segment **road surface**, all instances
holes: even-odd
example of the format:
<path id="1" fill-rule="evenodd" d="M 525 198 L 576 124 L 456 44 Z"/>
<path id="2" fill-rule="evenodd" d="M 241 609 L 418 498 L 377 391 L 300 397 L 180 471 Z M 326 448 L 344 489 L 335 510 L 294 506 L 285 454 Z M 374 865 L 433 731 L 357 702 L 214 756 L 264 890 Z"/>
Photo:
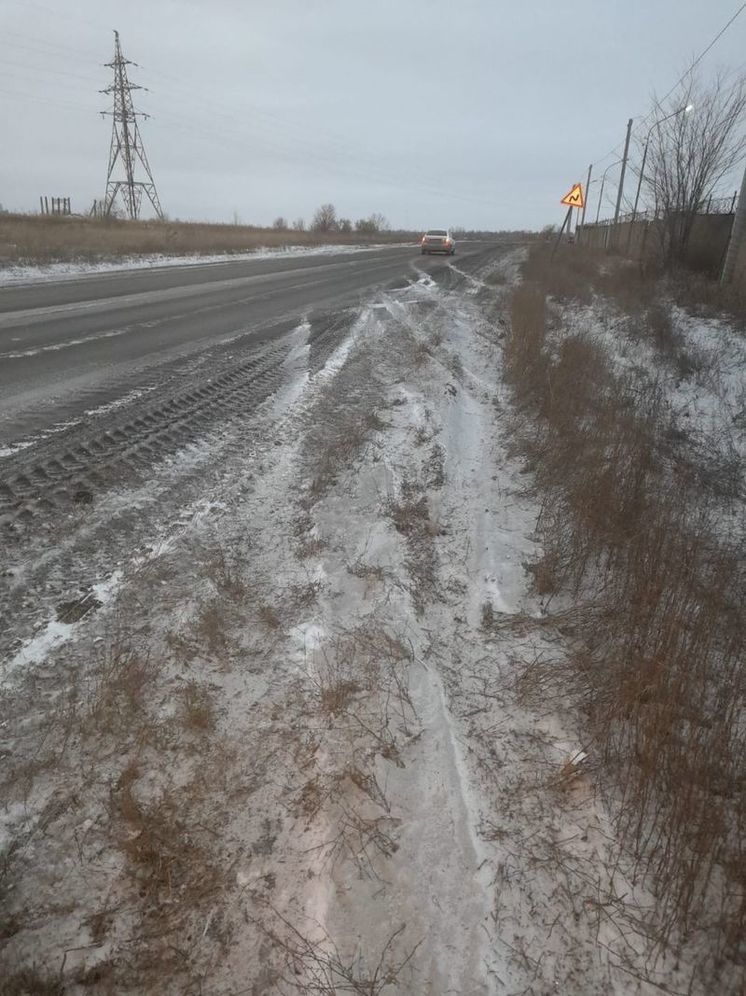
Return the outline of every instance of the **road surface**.
<path id="1" fill-rule="evenodd" d="M 121 272 L 0 289 L 0 453 L 11 449 L 58 425 L 84 418 L 86 413 L 123 400 L 133 391 L 148 388 L 169 377 L 178 363 L 231 340 L 245 347 L 277 336 L 307 318 L 353 303 L 376 287 L 414 278 L 416 268 L 430 270 L 444 266 L 442 257 L 423 257 L 413 248 L 394 247 L 359 253 L 183 266 Z M 466 254 L 485 249 L 480 243 L 462 248 Z"/>
<path id="2" fill-rule="evenodd" d="M 414 246 L 353 253 L 170 267 L 144 271 L 128 271 L 0 288 L 0 540 L 5 554 L 0 584 L 0 619 L 17 621 L 0 636 L 0 656 L 36 629 L 50 608 L 81 598 L 139 545 L 145 549 L 187 503 L 222 494 L 221 469 L 246 459 L 260 406 L 282 396 L 283 386 L 317 374 L 349 337 L 362 309 L 382 292 L 418 281 L 424 270 L 445 285 L 458 278 L 452 267 L 476 266 L 503 249 L 477 242 L 463 247 L 455 261 L 421 255 Z M 207 486 L 208 467 L 216 478 Z"/>

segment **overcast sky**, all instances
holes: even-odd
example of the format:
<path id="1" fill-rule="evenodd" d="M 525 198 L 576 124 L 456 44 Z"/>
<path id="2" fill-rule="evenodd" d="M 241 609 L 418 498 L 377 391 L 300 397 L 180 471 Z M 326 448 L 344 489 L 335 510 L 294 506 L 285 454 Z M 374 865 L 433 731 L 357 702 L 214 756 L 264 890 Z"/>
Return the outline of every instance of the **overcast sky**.
<path id="1" fill-rule="evenodd" d="M 522 0 L 107 0 L 0 0 L 0 203 L 13 210 L 35 210 L 40 194 L 72 197 L 74 210 L 86 210 L 105 188 L 111 121 L 98 115 L 110 99 L 96 91 L 110 84 L 114 27 L 120 32 L 124 54 L 140 66 L 130 68 L 131 79 L 150 89 L 136 94 L 136 107 L 153 115 L 140 128 L 164 210 L 172 217 L 191 219 L 271 223 L 276 216 L 309 218 L 320 202 L 333 201 L 339 214 L 354 219 L 380 211 L 397 227 L 535 228 L 561 219 L 560 197 L 623 138 L 628 117 L 643 118 L 654 90 L 662 96 L 741 5 L 737 0 Z M 745 10 L 702 62 L 702 74 L 742 69 L 746 52 Z M 598 173 L 617 157 L 611 154 L 598 165 Z"/>

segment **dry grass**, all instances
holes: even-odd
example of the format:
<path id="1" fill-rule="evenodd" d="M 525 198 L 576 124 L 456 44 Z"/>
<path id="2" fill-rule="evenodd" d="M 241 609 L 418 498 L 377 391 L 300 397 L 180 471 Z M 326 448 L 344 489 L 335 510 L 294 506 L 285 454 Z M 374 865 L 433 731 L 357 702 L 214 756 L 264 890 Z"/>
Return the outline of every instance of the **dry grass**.
<path id="1" fill-rule="evenodd" d="M 677 303 L 693 312 L 708 316 L 725 313 L 731 316 L 742 328 L 746 328 L 746 281 L 736 279 L 731 285 L 723 286 L 717 281 L 697 273 L 675 274 L 670 283 L 672 295 Z"/>
<path id="2" fill-rule="evenodd" d="M 539 524 L 545 555 L 533 569 L 537 590 L 544 595 L 568 588 L 576 594 L 573 665 L 553 671 L 576 691 L 617 786 L 617 821 L 627 847 L 637 854 L 640 876 L 651 876 L 658 894 L 657 929 L 662 942 L 675 927 L 686 931 L 705 915 L 714 923 L 714 957 L 739 957 L 737 941 L 746 928 L 746 866 L 742 844 L 746 817 L 746 731 L 743 708 L 746 691 L 746 672 L 742 650 L 746 630 L 742 598 L 745 580 L 737 538 L 720 537 L 711 486 L 696 475 L 683 478 L 672 471 L 665 404 L 657 385 L 613 374 L 598 346 L 578 336 L 566 337 L 557 352 L 546 349 L 544 295 L 558 277 L 544 272 L 535 256 L 527 272 L 541 280 L 518 287 L 512 303 L 513 326 L 505 346 L 506 375 L 525 414 L 523 444 L 543 500 Z M 665 354 L 676 350 L 666 318 L 644 300 L 649 335 Z M 537 663 L 525 681 L 549 682 L 551 674 Z M 630 274 L 630 295 L 638 299 L 638 274 L 630 267 L 617 272 Z"/>
<path id="3" fill-rule="evenodd" d="M 304 933 L 276 910 L 272 910 L 274 923 L 261 922 L 256 923 L 283 957 L 284 967 L 280 974 L 282 982 L 294 992 L 327 996 L 346 993 L 362 996 L 377 996 L 391 987 L 398 989 L 401 983 L 400 976 L 417 951 L 422 941 L 404 951 L 399 950 L 407 924 L 403 924 L 392 932 L 379 952 L 366 958 L 360 949 L 348 956 L 343 955 L 328 933 L 313 923 L 308 933 Z"/>
<path id="4" fill-rule="evenodd" d="M 241 567 L 235 560 L 234 556 L 218 543 L 213 546 L 205 564 L 204 574 L 214 585 L 218 592 L 236 602 L 243 602 L 249 594 L 250 587 Z"/>
<path id="5" fill-rule="evenodd" d="M 408 241 L 407 233 L 391 233 L 368 236 L 352 234 L 279 231 L 250 226 L 174 222 L 106 220 L 72 217 L 21 215 L 0 215 L 0 262 L 44 262 L 78 260 L 101 260 L 114 257 L 158 253 L 173 255 L 244 252 L 262 247 L 283 247 L 289 245 L 358 244 Z"/>
<path id="6" fill-rule="evenodd" d="M 213 862 L 196 829 L 185 818 L 185 808 L 176 793 L 164 794 L 154 802 L 143 802 L 134 790 L 140 774 L 137 761 L 131 760 L 124 769 L 111 793 L 112 818 L 122 826 L 119 847 L 128 860 L 131 873 L 135 880 L 138 894 L 146 906 L 157 909 L 161 923 L 175 914 L 191 914 L 219 889 L 222 879 L 220 870 Z"/>
<path id="7" fill-rule="evenodd" d="M 524 277 L 541 288 L 543 292 L 559 301 L 576 300 L 587 304 L 595 293 L 615 302 L 623 313 L 635 317 L 657 309 L 662 297 L 668 297 L 691 312 L 709 316 L 725 314 L 746 328 L 746 287 L 742 279 L 724 287 L 718 280 L 702 273 L 682 270 L 664 275 L 650 260 L 643 267 L 630 260 L 607 255 L 604 251 L 575 246 L 562 246 L 551 260 L 551 248 L 535 243 L 524 266 Z"/>
<path id="8" fill-rule="evenodd" d="M 268 604 L 263 604 L 258 607 L 257 614 L 260 621 L 267 629 L 274 631 L 279 630 L 282 626 L 282 621 L 276 609 L 272 606 Z"/>
<path id="9" fill-rule="evenodd" d="M 0 996 L 64 996 L 66 988 L 61 980 L 51 978 L 38 972 L 34 969 L 27 969 L 13 973 L 0 981 Z"/>
<path id="10" fill-rule="evenodd" d="M 224 652 L 227 646 L 225 608 L 218 598 L 205 603 L 200 607 L 194 627 L 195 636 L 205 645 L 211 654 L 218 656 Z"/>
<path id="11" fill-rule="evenodd" d="M 149 658 L 131 644 L 127 635 L 120 631 L 100 651 L 93 667 L 83 674 L 81 681 L 81 691 L 73 687 L 71 695 L 71 709 L 66 718 L 66 723 L 74 725 L 81 721 L 85 729 L 100 733 L 107 732 L 115 733 L 124 728 L 130 729 L 138 722 L 143 722 L 147 712 L 148 698 L 155 676 L 155 670 Z"/>
<path id="12" fill-rule="evenodd" d="M 413 584 L 411 595 L 417 615 L 422 615 L 428 597 L 432 596 L 437 588 L 437 552 L 433 540 L 445 532 L 444 525 L 432 518 L 423 483 L 406 479 L 402 482 L 400 498 L 388 502 L 387 511 L 396 529 L 405 537 L 407 551 L 406 560 L 407 572 Z"/>
<path id="13" fill-rule="evenodd" d="M 191 732 L 206 733 L 214 731 L 217 723 L 217 716 L 213 692 L 205 686 L 191 679 L 183 686 L 182 693 L 181 713 L 184 725 Z"/>

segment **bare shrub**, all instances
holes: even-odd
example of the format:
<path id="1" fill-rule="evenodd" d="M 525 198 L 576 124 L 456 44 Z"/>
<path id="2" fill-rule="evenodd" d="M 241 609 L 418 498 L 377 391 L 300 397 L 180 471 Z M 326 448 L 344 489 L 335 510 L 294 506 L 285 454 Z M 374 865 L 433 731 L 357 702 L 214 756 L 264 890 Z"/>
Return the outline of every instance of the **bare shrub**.
<path id="1" fill-rule="evenodd" d="M 410 535 L 424 529 L 429 521 L 430 516 L 427 498 L 424 494 L 414 495 L 408 495 L 404 493 L 400 500 L 390 502 L 388 508 L 389 514 L 397 530 L 404 535 Z"/>
<path id="2" fill-rule="evenodd" d="M 743 281 L 737 281 L 724 285 L 717 280 L 700 273 L 675 273 L 670 280 L 668 286 L 673 298 L 679 305 L 696 314 L 711 316 L 725 313 L 737 321 L 742 328 L 746 328 L 746 286 Z"/>
<path id="3" fill-rule="evenodd" d="M 396 987 L 402 973 L 413 958 L 422 941 L 404 953 L 394 954 L 406 928 L 406 923 L 393 931 L 379 953 L 368 960 L 359 949 L 352 955 L 345 958 L 327 933 L 313 924 L 314 933 L 304 934 L 276 910 L 272 910 L 277 921 L 271 926 L 259 921 L 258 926 L 285 957 L 283 981 L 300 993 L 333 996 L 342 993 L 360 994 L 364 996 L 378 996 L 390 987 Z"/>
<path id="4" fill-rule="evenodd" d="M 504 350 L 506 373 L 512 383 L 516 386 L 518 395 L 522 401 L 529 402 L 536 400 L 544 394 L 548 360 L 545 350 L 546 320 L 546 300 L 544 292 L 536 285 L 525 282 L 516 288 L 511 298 L 511 320 L 509 333 L 505 341 Z"/>
<path id="5" fill-rule="evenodd" d="M 189 680 L 182 689 L 182 716 L 184 724 L 189 730 L 202 733 L 211 732 L 215 729 L 217 719 L 213 695 L 207 687 L 199 684 L 193 680 Z"/>
<path id="6" fill-rule="evenodd" d="M 61 979 L 54 979 L 42 974 L 35 969 L 25 969 L 9 975 L 0 982 L 0 995 L 5 996 L 64 996 L 67 988 Z"/>
<path id="7" fill-rule="evenodd" d="M 258 607 L 257 613 L 260 620 L 269 630 L 276 630 L 281 628 L 282 624 L 280 616 L 274 607 L 268 604 L 263 604 Z"/>
<path id="8" fill-rule="evenodd" d="M 295 609 L 307 609 L 315 603 L 323 587 L 323 583 L 321 580 L 309 577 L 305 582 L 298 584 L 291 585 L 288 600 L 290 605 Z"/>
<path id="9" fill-rule="evenodd" d="M 205 603 L 200 608 L 194 627 L 195 636 L 207 646 L 210 653 L 217 655 L 224 651 L 227 645 L 227 639 L 226 622 L 224 610 L 219 600 L 213 600 Z"/>
<path id="10" fill-rule="evenodd" d="M 746 118 L 746 76 L 742 74 L 733 82 L 720 72 L 705 86 L 691 69 L 665 104 L 655 101 L 653 111 L 655 125 L 650 132 L 645 180 L 651 200 L 664 219 L 660 228 L 663 256 L 668 265 L 685 262 L 696 217 L 720 183 L 740 162 L 746 149 L 746 138 L 741 127 Z M 677 113 L 690 105 L 696 107 L 695 114 Z"/>
<path id="11" fill-rule="evenodd" d="M 598 261 L 592 252 L 586 251 L 581 246 L 563 247 L 552 256 L 552 247 L 545 244 L 537 243 L 531 246 L 528 256 L 523 266 L 523 272 L 526 283 L 539 286 L 545 295 L 549 295 L 559 301 L 574 299 L 588 302 L 592 297 L 593 283 L 599 272 Z"/>
<path id="12" fill-rule="evenodd" d="M 589 729 L 616 780 L 616 819 L 626 847 L 636 855 L 640 878 L 650 877 L 658 897 L 654 928 L 661 944 L 677 929 L 685 931 L 708 916 L 716 939 L 713 958 L 740 958 L 734 938 L 743 936 L 746 920 L 742 835 L 746 822 L 746 730 L 743 707 L 746 696 L 746 672 L 742 650 L 746 629 L 742 597 L 745 580 L 738 538 L 724 537 L 718 527 L 718 509 L 710 507 L 712 488 L 695 474 L 673 476 L 667 453 L 668 416 L 664 397 L 655 383 L 613 374 L 598 346 L 579 337 L 566 337 L 552 355 L 543 345 L 543 308 L 535 284 L 513 298 L 514 325 L 505 347 L 506 372 L 525 414 L 523 443 L 543 499 L 538 526 L 545 553 L 534 569 L 537 589 L 547 594 L 568 585 L 575 594 L 572 668 L 548 669 L 539 663 L 523 671 L 522 688 L 546 688 L 553 675 L 573 689 L 589 718 Z M 651 331 L 661 349 L 680 355 L 666 314 L 653 311 Z"/>
<path id="13" fill-rule="evenodd" d="M 234 557 L 218 543 L 208 557 L 205 570 L 207 575 L 221 594 L 226 595 L 238 602 L 245 600 L 249 590 L 249 585 Z"/>
<path id="14" fill-rule="evenodd" d="M 130 726 L 136 716 L 145 714 L 148 694 L 154 677 L 154 671 L 148 655 L 144 656 L 134 648 L 125 634 L 119 632 L 109 643 L 103 646 L 92 665 L 84 674 L 81 680 L 81 700 L 84 722 L 92 725 L 100 731 L 117 729 Z"/>
<path id="15" fill-rule="evenodd" d="M 121 774 L 111 793 L 112 816 L 121 822 L 124 831 L 118 842 L 119 848 L 127 858 L 140 896 L 146 903 L 159 908 L 164 915 L 181 910 L 190 912 L 198 908 L 219 888 L 223 878 L 204 845 L 198 840 L 198 833 L 183 816 L 183 807 L 174 795 L 164 794 L 156 801 L 145 804 L 133 789 L 140 775 L 136 761 L 130 761 Z"/>

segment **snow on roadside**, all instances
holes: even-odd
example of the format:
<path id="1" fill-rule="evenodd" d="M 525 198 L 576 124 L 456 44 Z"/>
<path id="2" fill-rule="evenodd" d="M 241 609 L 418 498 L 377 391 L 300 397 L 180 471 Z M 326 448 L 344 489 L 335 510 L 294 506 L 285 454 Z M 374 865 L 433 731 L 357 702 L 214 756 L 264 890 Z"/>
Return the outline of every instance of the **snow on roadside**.
<path id="1" fill-rule="evenodd" d="M 280 248 L 259 248 L 244 252 L 173 255 L 158 253 L 120 257 L 116 259 L 93 262 L 83 261 L 58 262 L 45 264 L 8 264 L 0 267 L 0 287 L 74 279 L 84 276 L 157 268 L 202 265 L 269 259 L 282 259 L 311 256 L 347 254 L 379 251 L 383 249 L 409 247 L 409 243 L 385 243 L 374 245 L 346 245 L 288 246 Z"/>
<path id="2" fill-rule="evenodd" d="M 679 436 L 679 442 L 697 462 L 709 467 L 710 475 L 740 476 L 736 465 L 743 467 L 746 457 L 746 336 L 726 317 L 708 318 L 690 314 L 678 306 L 666 304 L 672 326 L 670 344 L 658 349 L 645 329 L 645 315 L 633 318 L 620 312 L 614 302 L 598 297 L 590 304 L 554 301 L 552 307 L 556 317 L 548 336 L 550 344 L 556 344 L 568 335 L 577 334 L 599 343 L 615 374 L 644 386 L 655 386 L 661 394 L 668 413 L 671 432 Z"/>
<path id="3" fill-rule="evenodd" d="M 69 643 L 50 652 L 40 687 L 82 668 L 83 709 L 99 689 L 93 650 L 115 623 L 141 642 L 158 667 L 134 718 L 126 713 L 116 741 L 105 740 L 109 714 L 95 697 L 95 730 L 69 742 L 37 775 L 19 781 L 24 807 L 6 801 L 2 835 L 27 834 L 16 853 L 26 872 L 11 894 L 18 927 L 7 950 L 57 973 L 64 953 L 68 972 L 111 971 L 117 992 L 182 993 L 209 979 L 210 992 L 269 991 L 285 975 L 293 986 L 314 974 L 342 985 L 341 969 L 369 976 L 383 953 L 390 993 L 407 994 L 546 992 L 645 996 L 668 979 L 666 963 L 651 982 L 630 982 L 619 961 L 645 977 L 644 947 L 633 926 L 642 897 L 609 862 L 614 833 L 594 786 L 593 759 L 583 756 L 582 736 L 560 702 L 546 702 L 531 684 L 532 664 L 562 663 L 562 635 L 547 628 L 523 567 L 537 553 L 532 535 L 537 511 L 511 456 L 497 337 L 472 294 L 427 279 L 367 302 L 317 373 L 309 369 L 308 324 L 292 332 L 284 385 L 261 410 L 261 442 L 215 452 L 224 474 L 198 514 L 185 507 L 180 528 L 122 583 L 113 602 L 80 624 Z M 142 811 L 167 820 L 193 866 L 167 852 L 165 902 L 149 891 L 147 826 L 137 822 Z M 186 708 L 199 694 L 215 704 L 207 718 Z M 50 913 L 24 921 L 25 902 Z M 41 835 L 26 829 L 37 811 Z M 32 724 L 17 733 L 35 743 Z"/>

